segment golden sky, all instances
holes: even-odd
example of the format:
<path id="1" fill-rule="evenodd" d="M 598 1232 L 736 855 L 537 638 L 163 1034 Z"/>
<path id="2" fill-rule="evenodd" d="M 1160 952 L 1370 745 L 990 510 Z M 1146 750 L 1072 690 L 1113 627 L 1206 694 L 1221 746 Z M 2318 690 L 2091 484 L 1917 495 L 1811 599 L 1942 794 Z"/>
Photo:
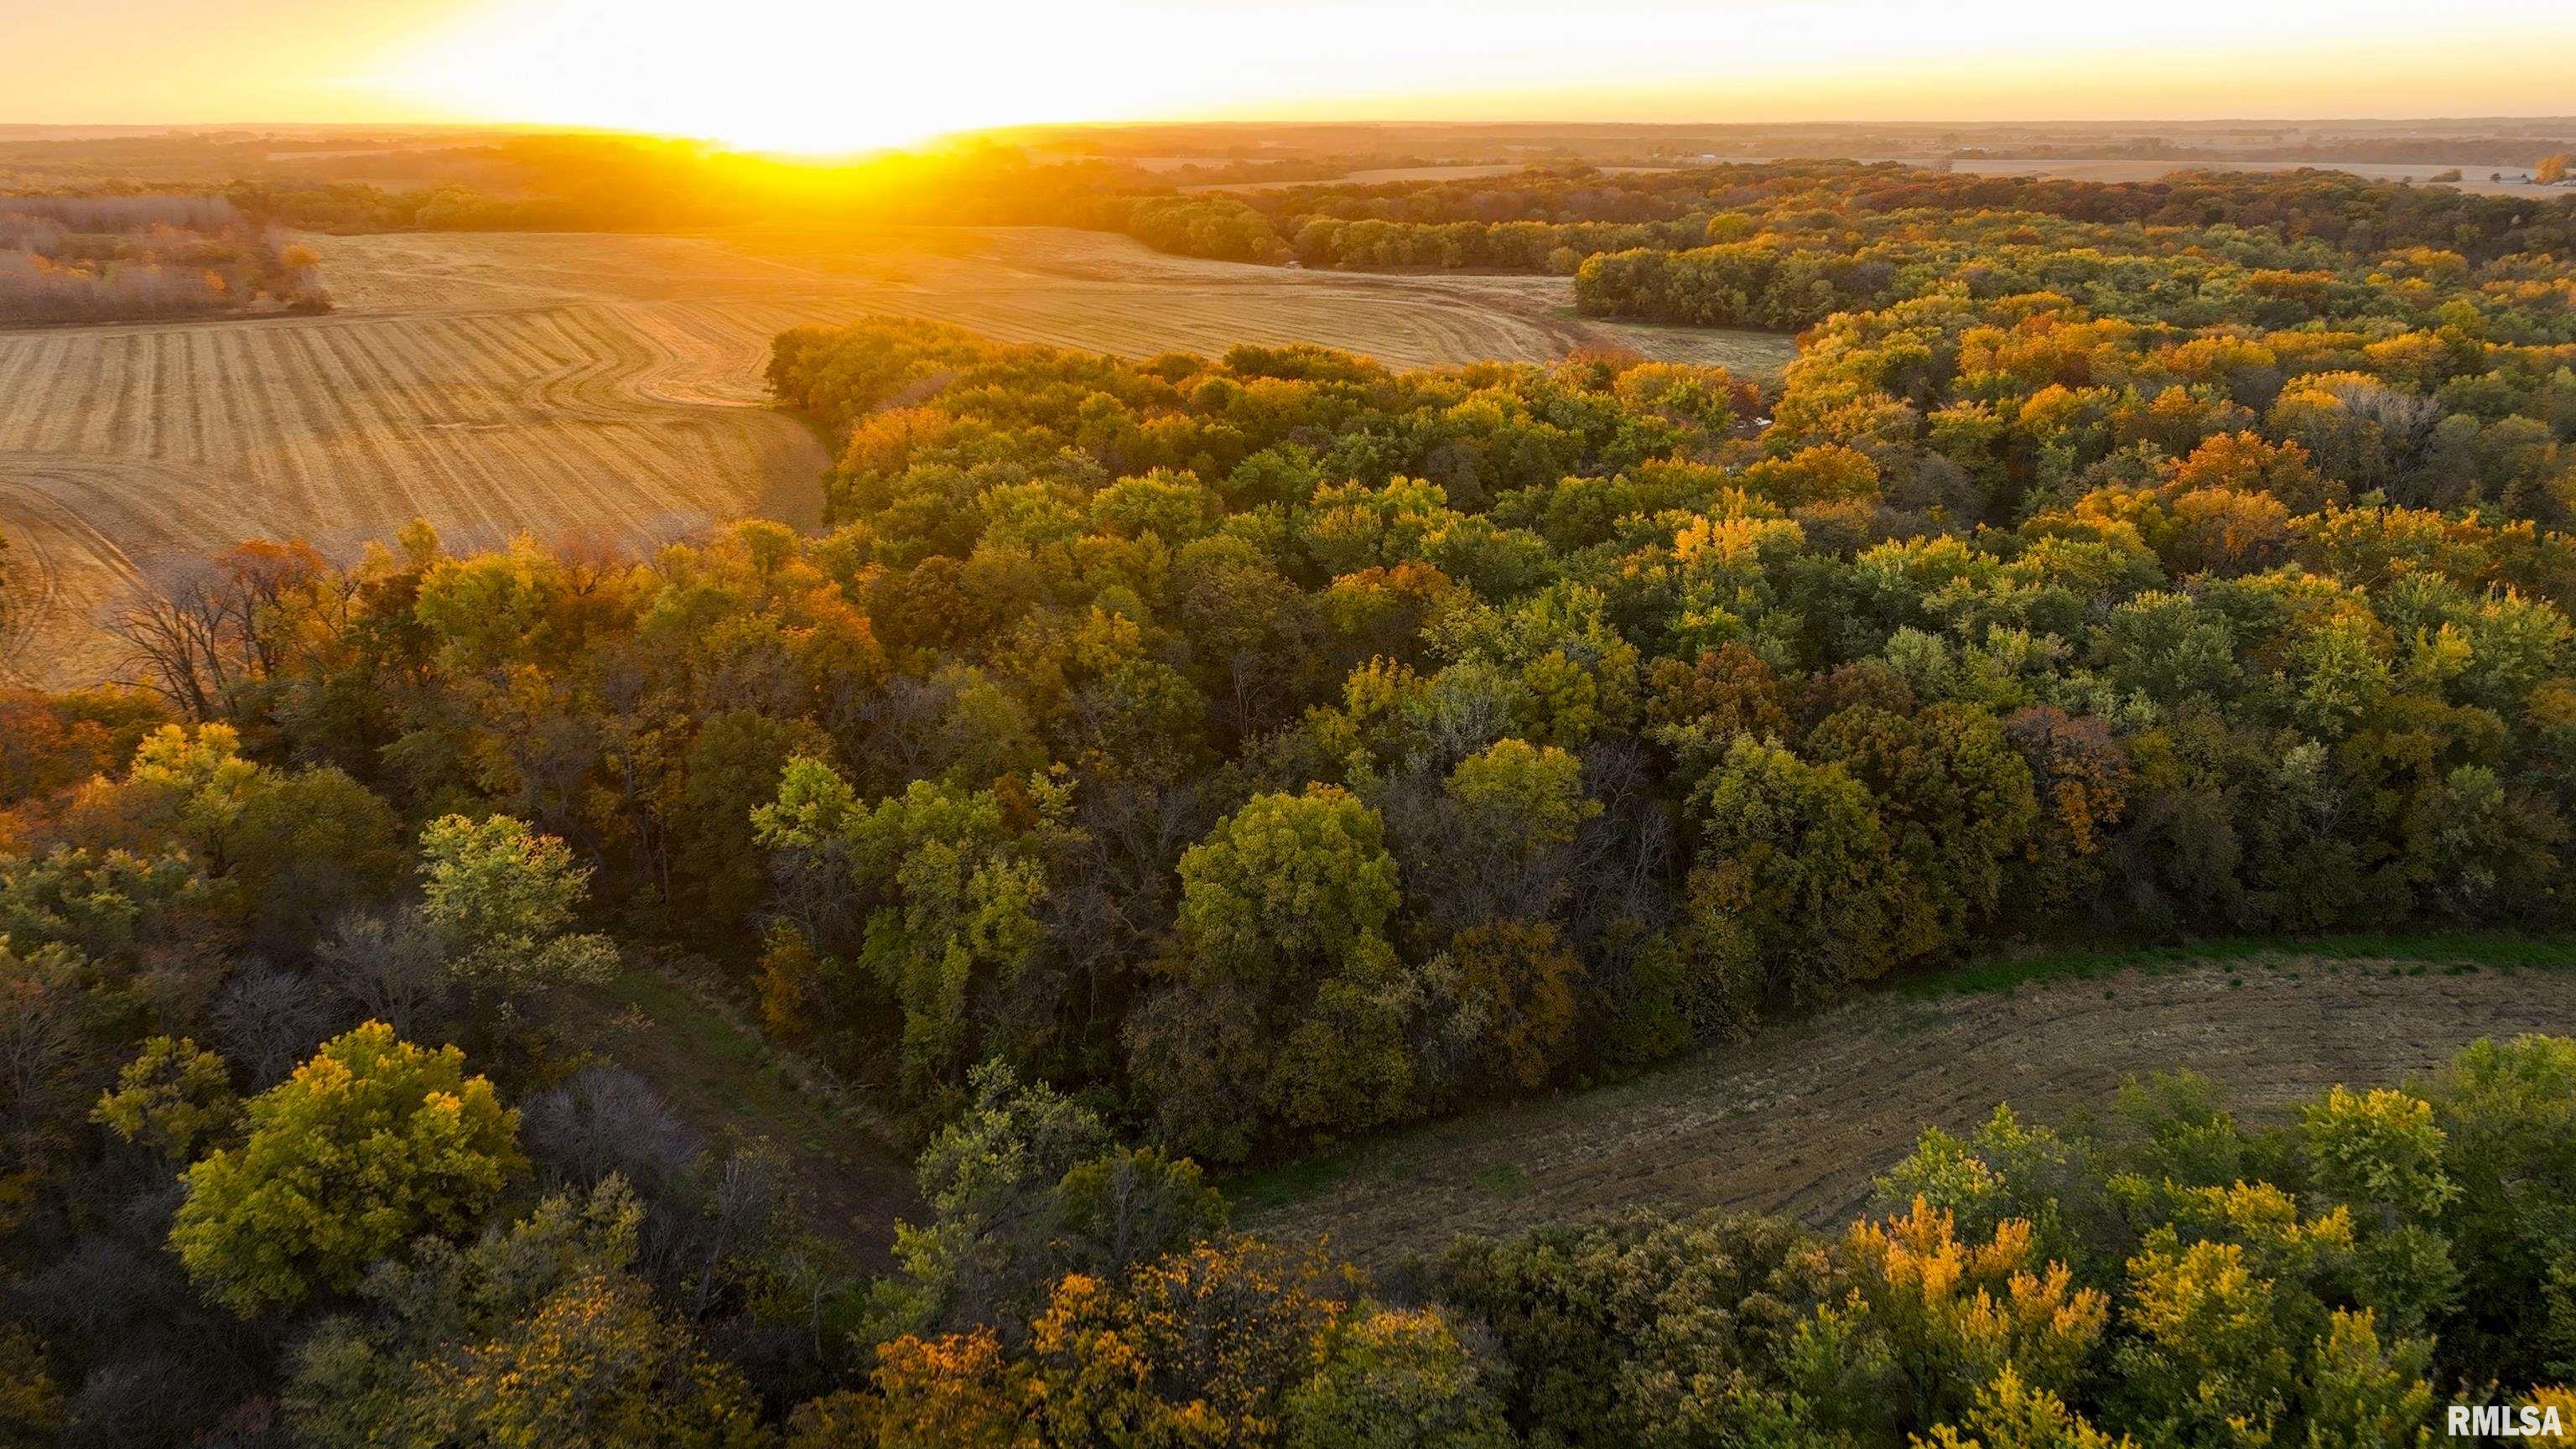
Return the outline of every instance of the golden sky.
<path id="1" fill-rule="evenodd" d="M 1693 4 L 1598 0 L 479 0 L 0 0 L 0 122 L 512 121 L 611 126 L 813 151 L 897 143 L 948 130 L 1043 121 L 1174 119 L 1914 120 L 2527 115 L 2576 112 L 2576 8 L 2565 0 L 2408 0 L 2159 0 L 2153 4 L 2012 0 L 1760 0 Z"/>

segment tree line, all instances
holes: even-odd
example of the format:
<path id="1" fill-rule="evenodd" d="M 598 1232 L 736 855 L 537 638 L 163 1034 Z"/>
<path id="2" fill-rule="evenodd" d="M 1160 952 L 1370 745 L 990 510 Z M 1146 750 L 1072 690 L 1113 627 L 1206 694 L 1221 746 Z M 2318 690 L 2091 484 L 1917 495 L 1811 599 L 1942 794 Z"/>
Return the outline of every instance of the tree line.
<path id="1" fill-rule="evenodd" d="M 2022 227 L 2039 226 L 2058 250 L 2094 245 L 2116 253 L 2137 250 L 2147 238 L 2169 251 L 2211 246 L 2223 254 L 2259 239 L 2318 266 L 2422 248 L 2455 251 L 2475 267 L 2521 256 L 2524 271 L 2576 247 L 2576 205 L 2380 182 L 2328 170 L 2279 175 L 2183 170 L 2154 182 L 2102 183 L 1944 172 L 1898 163 L 1783 161 L 1606 173 L 1587 168 L 1535 168 L 1508 176 L 1363 184 L 1340 183 L 1192 196 L 1179 200 L 1237 238 L 1269 233 L 1270 241 L 1221 252 L 1193 252 L 1192 237 L 1127 226 L 1125 209 L 1154 206 L 1147 200 L 1097 201 L 1078 223 L 1127 230 L 1161 249 L 1255 261 L 1282 248 L 1306 265 L 1373 269 L 1462 268 L 1574 273 L 1588 257 L 1637 249 L 1680 252 L 1759 237 L 1830 250 L 1874 240 L 1924 241 L 2000 230 L 2011 241 Z"/>

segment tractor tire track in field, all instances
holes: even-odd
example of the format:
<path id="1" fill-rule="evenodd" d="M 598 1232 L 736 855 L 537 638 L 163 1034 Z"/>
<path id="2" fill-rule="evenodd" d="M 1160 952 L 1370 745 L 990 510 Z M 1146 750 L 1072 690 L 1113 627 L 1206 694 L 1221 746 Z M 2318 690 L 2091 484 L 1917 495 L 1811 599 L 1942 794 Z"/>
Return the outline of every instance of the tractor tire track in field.
<path id="1" fill-rule="evenodd" d="M 81 622 L 105 616 L 146 580 L 146 566 L 174 567 L 188 549 L 164 519 L 137 515 L 127 501 L 136 494 L 186 484 L 185 474 L 164 474 L 156 489 L 137 489 L 137 466 L 127 460 L 0 453 L 0 536 L 7 538 L 5 600 L 0 600 L 0 683 L 39 683 L 68 666 L 85 678 L 108 678 L 117 663 L 109 636 Z"/>
<path id="2" fill-rule="evenodd" d="M 813 522 L 824 455 L 802 424 L 763 408 L 643 397 L 630 384 L 661 356 L 606 309 L 577 304 L 475 315 L 286 319 L 0 333 L 0 536 L 10 539 L 11 637 L 0 646 L 0 668 L 13 680 L 62 687 L 110 677 L 116 648 L 102 626 L 150 573 L 133 561 L 202 557 L 247 537 L 302 536 L 341 556 L 422 516 L 459 547 L 494 546 L 517 532 L 595 537 L 628 548 L 646 547 L 764 505 Z"/>
<path id="3" fill-rule="evenodd" d="M 1722 1207 L 1791 1215 L 1820 1230 L 1838 1228 L 1868 1206 L 1872 1179 L 1907 1154 L 1926 1125 L 1965 1132 L 2007 1102 L 2027 1118 L 2061 1121 L 2072 1111 L 2102 1107 L 2124 1077 L 2192 1068 L 2226 1083 L 2241 1117 L 2277 1123 L 2299 1102 L 2335 1085 L 2392 1085 L 2437 1068 L 2469 1041 L 2527 1033 L 2576 1034 L 2576 972 L 2484 968 L 2454 976 L 2438 965 L 2280 955 L 2245 961 L 2233 975 L 2208 964 L 1975 995 L 1871 997 L 1618 1085 L 1480 1113 L 1386 1136 L 1325 1167 L 1328 1185 L 1295 1201 L 1249 1213 L 1245 1226 L 1294 1236 L 1326 1235 L 1340 1252 L 1382 1269 L 1413 1253 L 1436 1254 L 1458 1232 L 1505 1233 L 1594 1211 L 1636 1206 Z"/>

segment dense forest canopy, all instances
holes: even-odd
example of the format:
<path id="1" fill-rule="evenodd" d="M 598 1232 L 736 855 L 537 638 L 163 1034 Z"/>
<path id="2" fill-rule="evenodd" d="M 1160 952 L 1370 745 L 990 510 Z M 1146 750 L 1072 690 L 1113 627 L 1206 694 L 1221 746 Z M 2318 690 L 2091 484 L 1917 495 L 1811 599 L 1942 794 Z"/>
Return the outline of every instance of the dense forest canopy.
<path id="1" fill-rule="evenodd" d="M 1845 1234 L 1731 1216 L 1636 1215 L 1481 1243 L 1375 1285 L 1319 1247 L 1237 1234 L 1204 1168 L 1280 1161 L 1396 1123 L 1615 1075 L 2013 940 L 2565 923 L 2576 709 L 2576 357 L 2556 213 L 2309 178 L 2086 190 L 1792 166 L 1701 218 L 1710 183 L 1507 180 L 1563 214 L 1475 225 L 1695 227 L 1677 246 L 1597 255 L 1577 282 L 1805 325 L 1801 356 L 1776 383 L 1612 353 L 1414 373 L 1310 346 L 1123 359 L 1016 345 L 894 317 L 778 337 L 770 386 L 835 440 L 823 531 L 746 521 L 640 559 L 568 542 L 459 555 L 423 526 L 338 563 L 303 542 L 250 541 L 137 603 L 123 624 L 147 690 L 0 697 L 0 1224 L 8 1228 L 0 1423 L 28 1442 L 792 1444 L 2355 1445 L 2410 1441 L 2440 1399 L 2564 1404 L 2576 1353 L 2576 1045 L 2487 1042 L 2407 1090 L 2337 1091 L 2260 1130 L 2188 1077 L 2134 1085 L 2099 1121 L 1928 1136 Z M 863 1281 L 763 1150 L 695 1135 L 641 1078 L 592 1060 L 564 1005 L 681 950 L 700 954 L 770 1043 L 900 1115 L 923 1197 L 887 1275 Z"/>

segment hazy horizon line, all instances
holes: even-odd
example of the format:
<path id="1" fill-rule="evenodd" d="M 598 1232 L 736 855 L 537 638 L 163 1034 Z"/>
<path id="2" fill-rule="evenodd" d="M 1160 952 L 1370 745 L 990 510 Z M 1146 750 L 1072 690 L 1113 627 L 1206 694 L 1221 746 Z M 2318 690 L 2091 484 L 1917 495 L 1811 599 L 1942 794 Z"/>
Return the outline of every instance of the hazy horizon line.
<path id="1" fill-rule="evenodd" d="M 1943 116 L 1892 118 L 1845 118 L 1793 116 L 1751 120 L 1645 120 L 1532 116 L 1462 119 L 1431 116 L 1357 115 L 1345 118 L 1185 117 L 1025 121 L 939 132 L 911 143 L 864 149 L 897 150 L 966 138 L 1059 130 L 1141 131 L 1157 129 L 1306 130 L 1409 127 L 1466 130 L 1533 126 L 1676 131 L 1772 129 L 1790 127 L 1910 128 L 1990 128 L 2210 126 L 2296 126 L 2313 123 L 2450 124 L 2564 122 L 2576 126 L 2576 111 L 2418 114 L 2390 113 L 2120 117 L 2061 116 L 2038 118 Z M 747 151 L 765 148 L 734 145 L 717 136 L 622 126 L 512 119 L 470 120 L 425 118 L 407 119 L 289 120 L 0 120 L 0 131 L 91 130 L 158 132 L 282 130 L 414 130 L 572 134 L 705 141 Z"/>

